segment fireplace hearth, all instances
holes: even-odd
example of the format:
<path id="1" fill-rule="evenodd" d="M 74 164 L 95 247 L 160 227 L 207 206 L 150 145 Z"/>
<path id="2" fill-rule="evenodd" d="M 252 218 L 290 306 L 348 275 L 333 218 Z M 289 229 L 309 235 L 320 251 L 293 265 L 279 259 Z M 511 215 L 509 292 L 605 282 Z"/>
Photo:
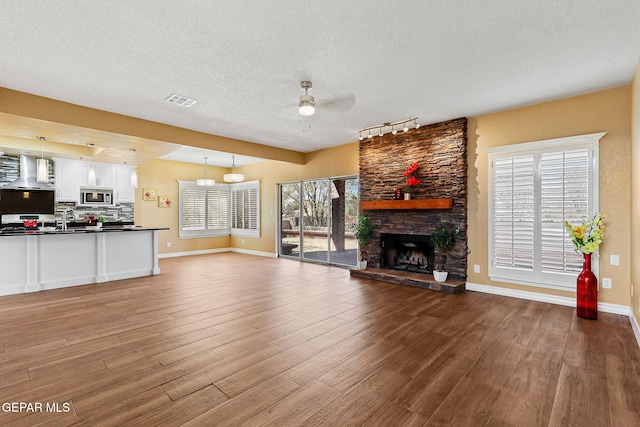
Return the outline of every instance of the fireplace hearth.
<path id="1" fill-rule="evenodd" d="M 381 233 L 381 239 L 382 252 L 381 267 L 398 270 L 405 271 L 429 274 L 433 273 L 434 263 L 434 248 L 429 235 L 396 234 L 392 233 Z"/>

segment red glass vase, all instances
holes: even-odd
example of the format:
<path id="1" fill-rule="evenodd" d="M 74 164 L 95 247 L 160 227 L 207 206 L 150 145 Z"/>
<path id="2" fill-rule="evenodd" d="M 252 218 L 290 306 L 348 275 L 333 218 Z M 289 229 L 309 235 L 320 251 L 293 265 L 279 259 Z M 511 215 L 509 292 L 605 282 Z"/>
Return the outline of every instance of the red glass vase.
<path id="1" fill-rule="evenodd" d="M 583 254 L 584 258 L 583 269 L 579 274 L 577 278 L 577 316 L 582 318 L 596 320 L 597 318 L 597 279 L 591 270 L 591 258 L 592 254 Z"/>

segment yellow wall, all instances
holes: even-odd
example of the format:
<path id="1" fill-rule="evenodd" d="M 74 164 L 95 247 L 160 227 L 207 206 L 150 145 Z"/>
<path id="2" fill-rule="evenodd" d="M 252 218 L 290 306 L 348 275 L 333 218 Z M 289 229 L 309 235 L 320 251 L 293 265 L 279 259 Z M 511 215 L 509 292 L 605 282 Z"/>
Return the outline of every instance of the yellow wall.
<path id="1" fill-rule="evenodd" d="M 634 311 L 635 317 L 640 322 L 640 242 L 638 241 L 640 238 L 640 62 L 638 63 L 632 85 L 632 152 L 631 156 L 632 162 L 631 187 L 632 197 L 631 214 L 632 218 L 631 239 L 631 278 L 632 290 L 631 305 Z"/>
<path id="2" fill-rule="evenodd" d="M 469 169 L 468 234 L 469 238 L 468 281 L 472 283 L 572 297 L 574 293 L 548 290 L 491 281 L 488 276 L 488 157 L 486 148 L 518 143 L 600 132 L 607 132 L 600 142 L 599 204 L 601 212 L 607 215 L 605 237 L 600 249 L 600 265 L 599 284 L 604 276 L 612 279 L 612 290 L 600 289 L 598 301 L 628 306 L 630 302 L 631 237 L 629 231 L 631 223 L 630 213 L 631 131 L 631 86 L 626 86 L 595 93 L 474 118 L 469 121 L 469 136 L 468 159 Z M 621 266 L 609 266 L 609 257 L 612 253 L 620 255 Z M 481 265 L 481 273 L 473 273 L 473 264 Z"/>
<path id="3" fill-rule="evenodd" d="M 276 216 L 278 211 L 277 202 L 277 184 L 281 183 L 308 179 L 352 175 L 358 175 L 358 142 L 345 145 L 305 154 L 305 165 L 269 160 L 235 169 L 240 173 L 244 173 L 246 181 L 259 180 L 261 185 L 261 235 L 259 239 L 243 237 L 230 237 L 179 239 L 178 226 L 179 215 L 178 204 L 178 180 L 194 180 L 202 176 L 203 170 L 201 165 L 161 160 L 156 160 L 139 165 L 139 186 L 136 196 L 135 218 L 136 224 L 149 227 L 170 227 L 170 231 L 160 231 L 159 236 L 159 250 L 161 254 L 233 247 L 244 250 L 271 253 L 276 253 Z M 154 188 L 158 195 L 168 196 L 174 203 L 174 208 L 160 208 L 156 202 L 142 200 L 143 188 Z M 207 175 L 217 181 L 222 182 L 222 175 L 229 172 L 229 169 L 209 167 Z M 171 242 L 171 248 L 167 248 L 167 242 Z"/>

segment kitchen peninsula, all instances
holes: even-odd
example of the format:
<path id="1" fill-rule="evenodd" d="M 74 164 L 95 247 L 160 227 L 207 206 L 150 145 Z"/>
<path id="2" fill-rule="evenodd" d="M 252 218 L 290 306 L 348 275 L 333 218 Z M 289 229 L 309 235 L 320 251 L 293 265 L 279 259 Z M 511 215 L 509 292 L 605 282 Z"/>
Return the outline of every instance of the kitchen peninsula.
<path id="1" fill-rule="evenodd" d="M 0 233 L 0 256 L 2 260 L 2 274 L 0 274 L 0 296 L 60 288 L 65 287 L 159 274 L 158 259 L 158 231 L 168 228 L 145 228 L 112 227 L 97 231 L 91 231 L 84 229 L 70 229 L 66 231 L 45 232 L 36 230 Z"/>

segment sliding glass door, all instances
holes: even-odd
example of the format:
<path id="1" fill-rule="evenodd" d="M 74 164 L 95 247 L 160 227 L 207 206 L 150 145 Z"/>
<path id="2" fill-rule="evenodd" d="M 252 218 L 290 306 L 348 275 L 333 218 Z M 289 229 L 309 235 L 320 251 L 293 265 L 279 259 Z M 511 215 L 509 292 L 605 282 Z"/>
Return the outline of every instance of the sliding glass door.
<path id="1" fill-rule="evenodd" d="M 292 257 L 307 261 L 353 266 L 357 266 L 357 243 L 353 234 L 357 223 L 358 207 L 358 180 L 354 177 L 312 180 L 280 185 L 280 211 L 279 256 Z"/>

